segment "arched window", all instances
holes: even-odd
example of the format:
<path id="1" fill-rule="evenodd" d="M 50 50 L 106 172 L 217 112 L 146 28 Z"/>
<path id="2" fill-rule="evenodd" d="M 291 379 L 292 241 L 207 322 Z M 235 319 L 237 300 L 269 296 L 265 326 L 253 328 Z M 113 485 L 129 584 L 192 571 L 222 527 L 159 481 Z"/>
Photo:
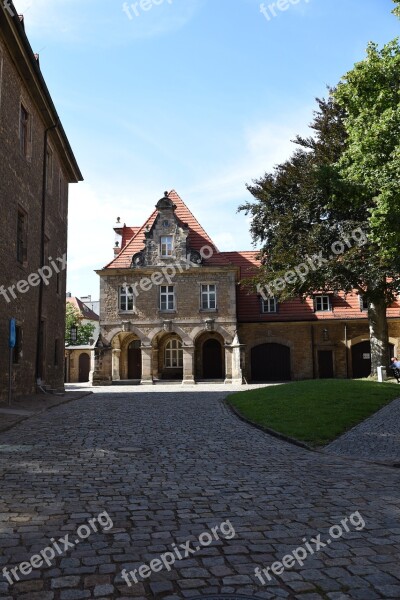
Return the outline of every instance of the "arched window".
<path id="1" fill-rule="evenodd" d="M 183 368 L 183 357 L 182 342 L 177 339 L 172 339 L 168 341 L 165 350 L 165 368 Z"/>

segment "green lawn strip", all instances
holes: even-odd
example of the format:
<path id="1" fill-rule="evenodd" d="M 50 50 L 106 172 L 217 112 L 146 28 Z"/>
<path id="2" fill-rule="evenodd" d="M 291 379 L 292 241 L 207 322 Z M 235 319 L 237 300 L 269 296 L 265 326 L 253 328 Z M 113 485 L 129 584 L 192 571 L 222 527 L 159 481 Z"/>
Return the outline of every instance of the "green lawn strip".
<path id="1" fill-rule="evenodd" d="M 394 399 L 400 396 L 400 386 L 388 382 L 384 384 L 365 380 L 336 380 L 331 379 L 293 382 L 288 384 L 240 392 L 229 396 L 228 402 L 250 421 L 306 443 L 314 447 L 325 445 L 375 412 Z"/>

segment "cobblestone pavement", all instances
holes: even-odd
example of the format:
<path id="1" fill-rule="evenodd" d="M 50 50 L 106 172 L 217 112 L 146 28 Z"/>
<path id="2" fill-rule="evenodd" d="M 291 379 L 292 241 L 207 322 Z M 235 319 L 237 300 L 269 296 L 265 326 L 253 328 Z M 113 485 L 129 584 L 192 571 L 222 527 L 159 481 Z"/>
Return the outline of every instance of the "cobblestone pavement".
<path id="1" fill-rule="evenodd" d="M 400 398 L 386 406 L 366 420 L 343 435 L 332 443 L 325 447 L 324 451 L 335 455 L 350 456 L 376 461 L 395 463 L 400 463 Z"/>
<path id="2" fill-rule="evenodd" d="M 393 468 L 346 460 L 336 456 L 310 452 L 275 439 L 237 419 L 221 402 L 228 389 L 216 386 L 191 388 L 159 386 L 152 388 L 99 388 L 91 396 L 60 406 L 0 434 L 1 476 L 0 571 L 30 560 L 36 568 L 12 584 L 0 576 L 0 597 L 12 600 L 150 599 L 179 600 L 209 593 L 242 593 L 262 599 L 341 600 L 351 599 L 366 600 L 400 598 L 400 472 Z M 187 542 L 200 549 L 169 568 L 151 572 L 142 567 L 137 583 L 129 586 L 120 575 L 123 568 L 131 572 L 167 552 L 187 554 Z M 297 548 L 308 545 L 310 555 L 289 568 L 263 585 L 255 575 L 255 566 L 266 568 Z M 64 549 L 67 540 L 68 548 L 48 566 L 31 557 L 47 547 Z M 226 535 L 208 545 L 211 528 L 219 525 Z M 330 527 L 352 516 L 343 535 Z M 320 533 L 324 548 L 310 541 Z M 235 538 L 228 534 L 227 519 L 235 531 Z M 88 518 L 99 517 L 100 523 L 89 525 Z M 19 567 L 28 573 L 30 565 Z"/>

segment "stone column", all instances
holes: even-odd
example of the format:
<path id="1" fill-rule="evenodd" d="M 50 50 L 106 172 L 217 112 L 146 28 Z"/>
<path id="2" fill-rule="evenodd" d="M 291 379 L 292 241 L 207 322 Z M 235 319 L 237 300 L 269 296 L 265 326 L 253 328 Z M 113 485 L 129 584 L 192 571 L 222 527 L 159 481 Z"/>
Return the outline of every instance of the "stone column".
<path id="1" fill-rule="evenodd" d="M 141 385 L 153 385 L 152 368 L 152 346 L 145 346 L 141 345 L 142 366 L 142 370 Z"/>
<path id="2" fill-rule="evenodd" d="M 96 364 L 95 349 L 92 349 L 90 352 L 90 363 L 89 382 L 91 383 L 93 382 L 93 378 L 96 368 Z"/>
<path id="3" fill-rule="evenodd" d="M 194 346 L 183 346 L 183 377 L 182 384 L 195 384 L 194 375 L 194 350 L 195 350 Z"/>
<path id="4" fill-rule="evenodd" d="M 121 350 L 119 349 L 113 349 L 112 352 L 112 380 L 115 381 L 119 381 L 120 379 L 120 358 Z"/>
<path id="5" fill-rule="evenodd" d="M 231 361 L 232 370 L 231 368 L 232 375 L 232 379 L 228 383 L 239 384 L 241 385 L 243 383 L 242 356 L 244 345 L 239 343 L 237 332 L 230 346 L 231 350 Z"/>

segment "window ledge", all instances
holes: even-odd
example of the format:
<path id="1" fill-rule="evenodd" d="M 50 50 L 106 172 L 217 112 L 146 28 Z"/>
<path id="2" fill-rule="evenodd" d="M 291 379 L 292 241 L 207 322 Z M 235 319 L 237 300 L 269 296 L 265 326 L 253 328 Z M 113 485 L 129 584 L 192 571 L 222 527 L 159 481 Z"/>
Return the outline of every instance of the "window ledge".
<path id="1" fill-rule="evenodd" d="M 200 308 L 199 312 L 202 313 L 218 313 L 218 309 L 217 308 L 213 309 L 204 309 Z"/>
<path id="2" fill-rule="evenodd" d="M 176 314 L 177 311 L 174 309 L 168 310 L 170 309 L 159 309 L 158 312 L 160 314 Z"/>

